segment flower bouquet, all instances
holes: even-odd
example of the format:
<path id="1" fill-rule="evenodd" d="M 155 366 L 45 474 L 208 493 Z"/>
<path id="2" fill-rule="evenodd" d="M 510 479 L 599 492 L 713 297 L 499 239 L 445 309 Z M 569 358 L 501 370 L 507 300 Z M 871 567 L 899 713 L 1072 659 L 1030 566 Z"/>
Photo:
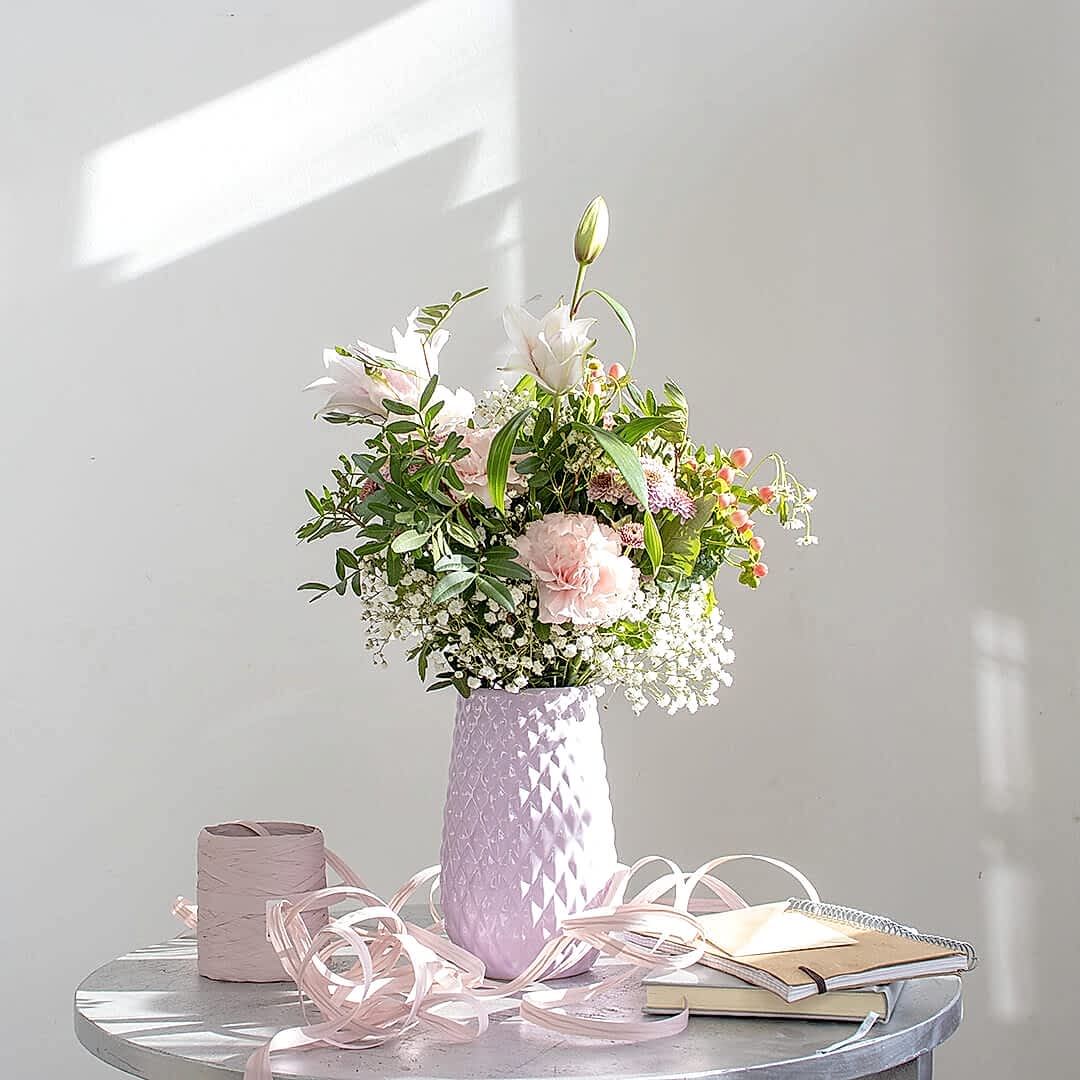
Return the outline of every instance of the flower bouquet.
<path id="1" fill-rule="evenodd" d="M 390 641 L 401 639 L 430 690 L 454 687 L 459 695 L 443 840 L 442 897 L 449 937 L 484 958 L 491 975 L 511 978 L 531 960 L 564 915 L 579 910 L 598 894 L 617 862 L 595 701 L 598 692 L 619 686 L 636 713 L 652 702 L 670 713 L 716 702 L 734 656 L 714 591 L 717 574 L 730 568 L 744 587 L 757 588 L 768 575 L 758 523 L 772 517 L 810 545 L 813 490 L 802 485 L 777 453 L 752 468 L 751 450 L 698 444 L 688 436 L 688 400 L 672 380 L 659 393 L 635 383 L 636 332 L 629 313 L 613 296 L 584 282 L 607 240 L 609 211 L 599 197 L 585 211 L 575 235 L 576 278 L 571 295 L 539 318 L 520 307 L 507 307 L 503 320 L 511 348 L 503 369 L 520 377 L 476 400 L 468 390 L 445 387 L 437 370 L 451 315 L 482 288 L 413 311 L 388 352 L 363 342 L 325 350 L 326 375 L 309 386 L 327 393 L 320 415 L 330 423 L 365 428 L 363 445 L 340 457 L 331 485 L 305 492 L 314 514 L 297 533 L 305 542 L 347 532 L 353 539 L 336 550 L 334 581 L 304 583 L 316 599 L 331 592 L 358 597 L 370 647 L 380 662 Z M 587 302 L 606 306 L 626 333 L 625 365 L 601 345 L 595 318 L 581 314 Z M 767 483 L 755 478 L 768 461 Z"/>

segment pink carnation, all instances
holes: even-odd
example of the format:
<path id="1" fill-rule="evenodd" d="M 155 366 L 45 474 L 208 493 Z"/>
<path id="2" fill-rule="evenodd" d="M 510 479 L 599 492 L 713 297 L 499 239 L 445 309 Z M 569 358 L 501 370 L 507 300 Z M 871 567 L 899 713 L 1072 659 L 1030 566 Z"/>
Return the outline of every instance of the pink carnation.
<path id="1" fill-rule="evenodd" d="M 556 512 L 530 523 L 523 534 L 514 541 L 520 563 L 534 575 L 538 589 L 540 623 L 593 624 L 611 621 L 624 615 L 637 588 L 639 572 L 628 557 L 622 554 L 622 544 L 618 532 L 587 515 Z"/>

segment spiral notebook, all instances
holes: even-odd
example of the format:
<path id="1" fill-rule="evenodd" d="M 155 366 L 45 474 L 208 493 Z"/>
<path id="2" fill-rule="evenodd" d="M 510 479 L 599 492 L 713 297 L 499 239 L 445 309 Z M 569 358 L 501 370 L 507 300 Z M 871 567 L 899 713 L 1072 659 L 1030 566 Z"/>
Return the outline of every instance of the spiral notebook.
<path id="1" fill-rule="evenodd" d="M 978 961 L 974 949 L 968 942 L 926 934 L 892 920 L 856 909 L 789 899 L 786 908 L 841 931 L 851 940 L 846 944 L 735 957 L 710 941 L 701 963 L 773 992 L 788 1003 L 837 990 L 846 990 L 932 975 L 953 974 L 972 969 Z M 661 952 L 676 953 L 680 948 L 661 945 Z M 708 915 L 702 919 L 707 929 Z"/>

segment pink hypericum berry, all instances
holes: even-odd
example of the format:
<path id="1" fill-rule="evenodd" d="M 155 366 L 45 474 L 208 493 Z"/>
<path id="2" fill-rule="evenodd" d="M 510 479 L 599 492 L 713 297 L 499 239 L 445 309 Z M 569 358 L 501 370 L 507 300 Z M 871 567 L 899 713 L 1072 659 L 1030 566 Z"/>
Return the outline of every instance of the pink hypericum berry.
<path id="1" fill-rule="evenodd" d="M 732 526 L 737 529 L 741 529 L 749 520 L 749 515 L 743 509 L 737 509 L 731 513 L 729 520 Z"/>
<path id="2" fill-rule="evenodd" d="M 616 382 L 622 379 L 626 376 L 626 370 L 622 364 L 616 362 L 611 365 L 608 370 L 608 377 Z"/>
<path id="3" fill-rule="evenodd" d="M 751 531 L 753 527 L 753 521 L 748 521 L 738 529 L 740 532 L 745 533 Z"/>
<path id="4" fill-rule="evenodd" d="M 760 553 L 765 545 L 765 541 L 760 537 L 754 537 L 750 540 L 749 545 L 750 549 L 756 553 Z"/>
<path id="5" fill-rule="evenodd" d="M 730 493 L 723 493 L 718 496 L 718 502 L 721 507 L 725 509 L 734 505 L 737 501 L 736 497 Z"/>
<path id="6" fill-rule="evenodd" d="M 719 478 L 726 483 L 730 484 L 734 478 L 734 472 L 732 468 L 728 466 L 725 466 L 719 469 L 718 474 Z"/>
<path id="7" fill-rule="evenodd" d="M 762 562 L 759 562 L 753 565 L 752 572 L 756 578 L 764 578 L 768 573 L 768 568 L 766 564 Z"/>
<path id="8" fill-rule="evenodd" d="M 735 467 L 739 469 L 743 469 L 749 464 L 752 459 L 752 451 L 747 448 L 743 447 L 732 450 L 729 456 Z"/>
<path id="9" fill-rule="evenodd" d="M 757 488 L 757 496 L 766 504 L 772 501 L 775 496 L 775 492 L 774 488 L 768 485 Z"/>
<path id="10" fill-rule="evenodd" d="M 602 385 L 599 380 L 593 379 L 587 384 L 587 393 L 592 396 L 599 396 L 602 392 Z"/>

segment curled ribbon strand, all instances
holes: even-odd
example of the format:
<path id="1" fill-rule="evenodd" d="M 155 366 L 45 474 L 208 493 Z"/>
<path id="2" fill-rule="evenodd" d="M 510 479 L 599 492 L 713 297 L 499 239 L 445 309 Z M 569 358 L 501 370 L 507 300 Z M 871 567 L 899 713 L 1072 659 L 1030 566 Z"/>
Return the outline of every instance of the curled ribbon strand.
<path id="1" fill-rule="evenodd" d="M 579 1016 L 570 1011 L 649 974 L 685 968 L 697 962 L 704 953 L 707 938 L 695 914 L 748 906 L 744 899 L 711 871 L 737 860 L 759 860 L 790 873 L 814 903 L 820 898 L 806 875 L 781 860 L 756 854 L 725 854 L 686 874 L 671 860 L 653 855 L 617 869 L 595 907 L 563 920 L 561 931 L 513 981 L 500 983 L 487 982 L 483 962 L 445 937 L 441 915 L 434 900 L 440 868 L 436 865 L 417 872 L 386 903 L 372 891 L 343 859 L 327 849 L 326 862 L 341 878 L 343 884 L 267 903 L 267 935 L 286 973 L 299 989 L 304 1025 L 280 1031 L 252 1055 L 245 1068 L 244 1080 L 272 1080 L 271 1055 L 316 1047 L 365 1048 L 399 1038 L 423 1024 L 453 1042 L 467 1042 L 480 1036 L 488 1029 L 489 1001 L 505 998 L 521 1019 L 560 1034 L 636 1042 L 668 1037 L 686 1029 L 689 1010 L 662 1019 L 626 1020 Z M 627 965 L 587 986 L 552 989 L 543 982 L 559 976 L 594 951 Z M 426 928 L 405 921 L 399 912 L 415 893 L 426 887 L 433 926 Z M 302 917 L 303 912 L 347 902 L 357 907 L 312 933 Z M 629 893 L 629 882 L 642 870 L 659 866 L 661 875 L 635 893 Z M 172 911 L 190 927 L 196 925 L 196 906 L 179 897 Z M 701 901 L 692 896 L 700 888 L 712 895 Z M 440 1010 L 449 1003 L 457 1006 L 453 1017 Z M 351 961 L 346 971 L 336 971 L 345 955 Z"/>

